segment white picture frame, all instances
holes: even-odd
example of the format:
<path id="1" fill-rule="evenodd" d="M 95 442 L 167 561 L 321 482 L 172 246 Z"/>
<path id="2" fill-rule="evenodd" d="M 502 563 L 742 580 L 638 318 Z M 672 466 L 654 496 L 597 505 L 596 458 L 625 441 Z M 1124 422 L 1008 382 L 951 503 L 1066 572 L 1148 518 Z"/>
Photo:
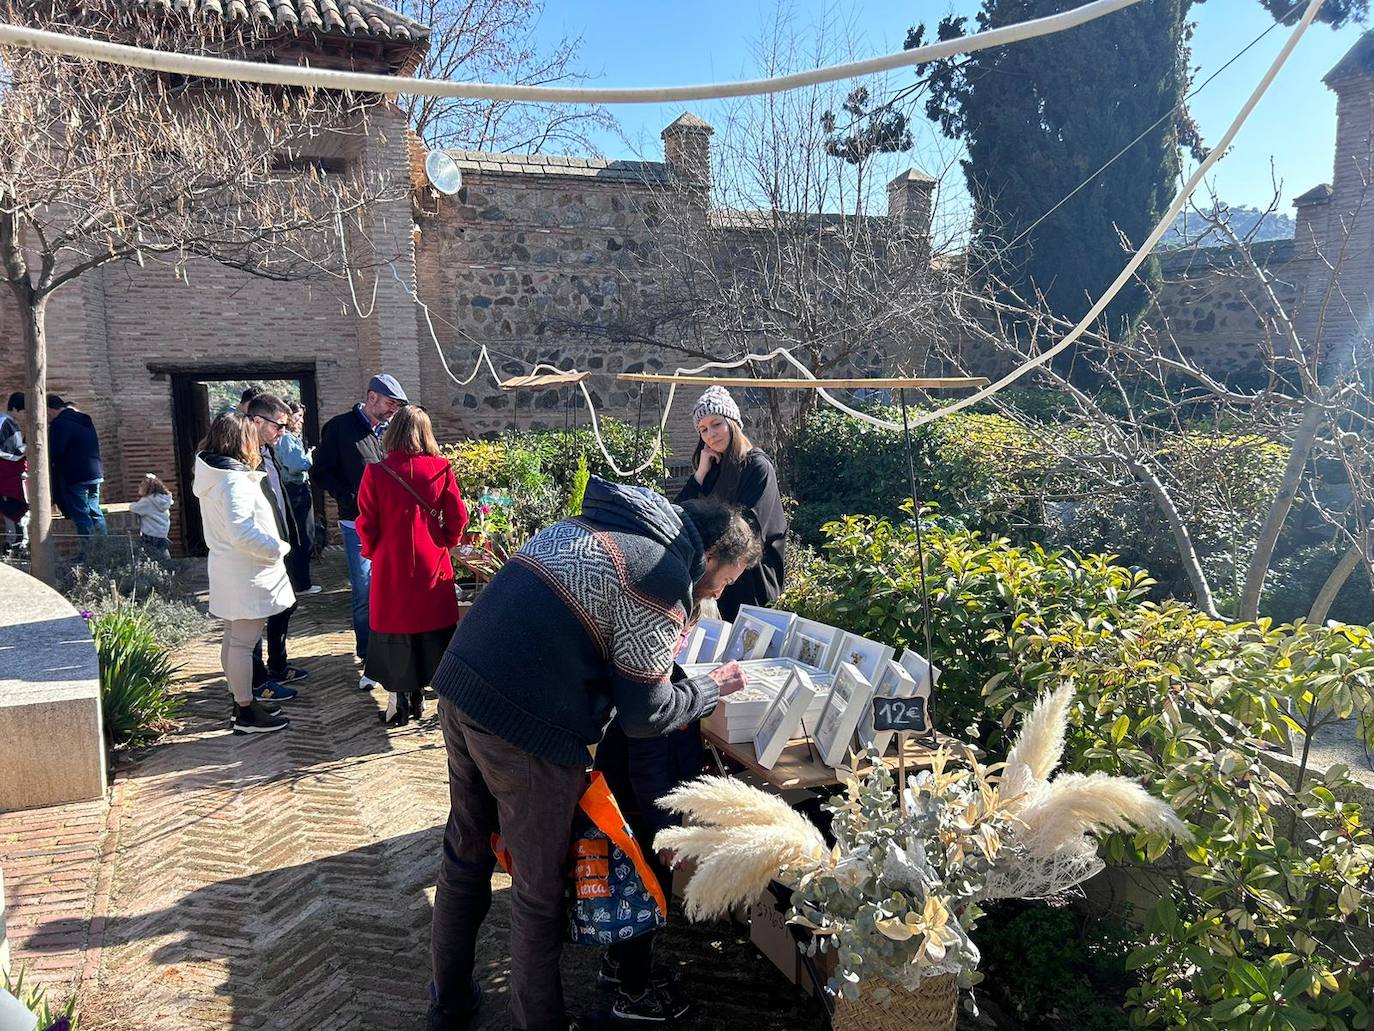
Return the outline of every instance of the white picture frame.
<path id="1" fill-rule="evenodd" d="M 682 642 L 673 660 L 680 666 L 695 663 L 704 637 L 701 627 L 695 626 L 685 632 Z"/>
<path id="2" fill-rule="evenodd" d="M 797 618 L 792 625 L 782 651 L 783 656 L 793 658 L 806 665 L 820 669 L 826 669 L 829 657 L 833 652 L 836 642 L 845 633 L 838 628 L 813 620 Z"/>
<path id="3" fill-rule="evenodd" d="M 848 662 L 857 667 L 858 671 L 873 685 L 879 680 L 886 667 L 886 662 L 894 657 L 895 648 L 852 633 L 845 633 L 838 640 L 834 651 L 829 658 L 829 668 L 836 673 L 842 664 Z"/>
<path id="4" fill-rule="evenodd" d="M 703 662 L 716 662 L 724 651 L 732 630 L 732 622 L 710 617 L 701 617 L 696 625 L 703 631 L 703 640 L 696 661 Z"/>
<path id="5" fill-rule="evenodd" d="M 925 697 L 929 704 L 933 691 L 933 686 L 938 683 L 942 671 L 913 649 L 907 648 L 898 661 L 915 682 L 915 690 L 910 697 Z"/>
<path id="6" fill-rule="evenodd" d="M 822 762 L 833 769 L 845 760 L 864 712 L 868 710 L 871 720 L 871 706 L 875 691 L 872 681 L 864 675 L 856 665 L 847 661 L 840 664 L 814 735 L 815 742 Z"/>
<path id="7" fill-rule="evenodd" d="M 774 628 L 774 632 L 764 653 L 750 657 L 765 658 L 775 658 L 781 655 L 792 626 L 798 617 L 792 612 L 751 605 L 741 605 L 735 619 L 736 626 L 743 620 L 749 619 L 768 624 Z M 733 629 L 731 643 L 733 646 Z"/>
<path id="8" fill-rule="evenodd" d="M 720 662 L 738 661 L 768 657 L 769 649 L 777 634 L 777 628 L 773 623 L 744 612 L 743 608 L 731 626 L 728 642 L 719 657 Z"/>
<path id="9" fill-rule="evenodd" d="M 731 623 L 709 617 L 701 617 L 689 633 L 688 638 L 676 661 L 681 665 L 701 663 L 714 663 L 723 651 L 731 631 Z"/>
<path id="10" fill-rule="evenodd" d="M 797 669 L 767 710 L 754 736 L 754 746 L 758 765 L 770 770 L 775 764 L 789 741 L 794 737 L 815 694 L 815 689 L 810 677 L 804 669 Z"/>
<path id="11" fill-rule="evenodd" d="M 916 683 L 907 669 L 894 659 L 889 659 L 875 687 L 874 697 L 909 698 L 916 696 Z M 857 729 L 857 736 L 861 746 L 874 748 L 881 754 L 885 755 L 895 735 L 893 731 L 876 731 L 873 711 L 871 705 L 866 707 Z"/>

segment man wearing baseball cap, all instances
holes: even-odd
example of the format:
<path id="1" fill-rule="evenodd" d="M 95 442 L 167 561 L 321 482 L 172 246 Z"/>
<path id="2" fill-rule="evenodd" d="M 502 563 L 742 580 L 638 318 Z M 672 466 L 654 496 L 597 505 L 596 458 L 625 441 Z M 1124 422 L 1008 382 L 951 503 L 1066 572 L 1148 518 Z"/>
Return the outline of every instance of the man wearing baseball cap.
<path id="1" fill-rule="evenodd" d="M 384 457 L 380 440 L 392 416 L 409 400 L 396 378 L 383 372 L 370 378 L 364 400 L 350 410 L 330 419 L 322 429 L 320 443 L 315 453 L 312 476 L 337 502 L 351 585 L 352 615 L 356 653 L 359 659 L 366 659 L 369 634 L 369 599 L 371 563 L 361 555 L 361 543 L 354 524 L 358 513 L 357 496 L 365 465 L 380 461 Z M 359 682 L 360 689 L 368 690 L 376 684 L 363 673 Z"/>

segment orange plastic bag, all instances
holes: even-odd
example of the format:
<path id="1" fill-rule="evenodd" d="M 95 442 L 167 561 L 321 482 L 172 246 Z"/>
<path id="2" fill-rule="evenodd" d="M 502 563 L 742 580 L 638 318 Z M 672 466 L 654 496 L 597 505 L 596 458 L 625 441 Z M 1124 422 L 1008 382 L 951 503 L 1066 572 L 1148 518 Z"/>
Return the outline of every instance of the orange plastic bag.
<path id="1" fill-rule="evenodd" d="M 657 930 L 666 924 L 667 899 L 600 771 L 592 773 L 575 817 L 569 860 L 568 907 L 569 916 L 568 937 L 573 943 L 607 945 Z M 514 860 L 499 833 L 492 836 L 492 847 L 500 864 L 509 873 L 514 869 Z"/>

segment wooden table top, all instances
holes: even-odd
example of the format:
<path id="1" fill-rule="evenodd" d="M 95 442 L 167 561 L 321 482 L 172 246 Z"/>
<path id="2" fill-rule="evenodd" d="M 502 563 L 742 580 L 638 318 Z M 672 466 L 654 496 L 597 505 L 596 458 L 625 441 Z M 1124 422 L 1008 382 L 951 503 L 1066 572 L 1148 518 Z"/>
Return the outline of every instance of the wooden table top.
<path id="1" fill-rule="evenodd" d="M 840 781 L 836 771 L 820 762 L 813 743 L 809 745 L 807 739 L 795 739 L 789 742 L 772 768 L 768 769 L 759 764 L 752 742 L 730 743 L 703 725 L 702 737 L 723 756 L 739 764 L 774 787 L 781 790 L 809 789 L 837 785 Z M 914 734 L 905 735 L 905 762 L 908 768 L 917 769 L 928 765 L 937 748 L 942 746 L 958 754 L 963 746 L 958 740 L 936 732 L 936 746 L 916 739 Z M 892 748 L 883 760 L 891 769 L 897 770 L 900 764 L 896 750 Z M 860 772 L 867 768 L 861 763 Z"/>

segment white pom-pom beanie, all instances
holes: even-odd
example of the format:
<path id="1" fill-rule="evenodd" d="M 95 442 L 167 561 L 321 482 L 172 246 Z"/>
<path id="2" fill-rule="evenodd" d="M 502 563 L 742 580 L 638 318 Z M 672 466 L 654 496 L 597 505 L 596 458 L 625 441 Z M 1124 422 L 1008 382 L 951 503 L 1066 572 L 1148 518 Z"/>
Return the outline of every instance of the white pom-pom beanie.
<path id="1" fill-rule="evenodd" d="M 693 424 L 699 423 L 702 418 L 708 415 L 718 415 L 742 426 L 742 420 L 739 407 L 727 389 L 718 385 L 712 385 L 706 389 L 693 408 Z"/>

